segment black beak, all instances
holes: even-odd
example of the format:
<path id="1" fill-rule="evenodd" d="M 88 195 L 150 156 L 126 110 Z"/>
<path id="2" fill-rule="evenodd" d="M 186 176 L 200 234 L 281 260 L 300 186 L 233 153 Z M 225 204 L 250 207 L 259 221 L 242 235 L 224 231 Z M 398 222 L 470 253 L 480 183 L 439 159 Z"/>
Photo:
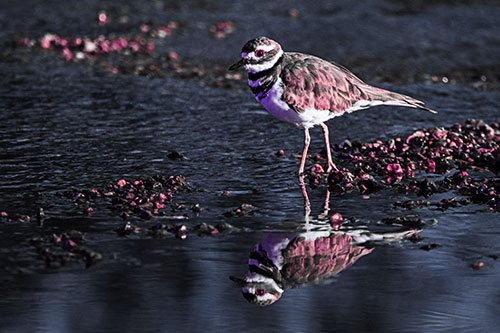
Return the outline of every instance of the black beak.
<path id="1" fill-rule="evenodd" d="M 247 285 L 247 283 L 244 279 L 232 276 L 228 277 L 240 287 L 243 287 Z"/>
<path id="2" fill-rule="evenodd" d="M 238 69 L 242 67 L 246 64 L 246 61 L 243 57 L 242 59 L 232 65 L 228 68 L 229 71 L 233 71 Z"/>

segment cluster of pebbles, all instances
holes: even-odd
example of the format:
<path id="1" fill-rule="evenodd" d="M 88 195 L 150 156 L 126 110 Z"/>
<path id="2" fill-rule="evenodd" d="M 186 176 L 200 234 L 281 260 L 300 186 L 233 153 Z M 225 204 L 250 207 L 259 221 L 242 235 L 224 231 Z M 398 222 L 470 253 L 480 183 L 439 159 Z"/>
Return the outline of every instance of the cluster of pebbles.
<path id="1" fill-rule="evenodd" d="M 132 181 L 121 179 L 102 188 L 94 188 L 87 190 L 79 191 L 75 190 L 64 192 L 63 195 L 72 200 L 74 206 L 83 207 L 84 211 L 93 212 L 92 203 L 101 198 L 110 204 L 111 209 L 117 212 L 123 219 L 127 219 L 131 215 L 135 215 L 143 219 L 149 219 L 154 216 L 166 216 L 164 208 L 169 205 L 172 212 L 182 209 L 182 205 L 176 203 L 172 201 L 174 194 L 181 191 L 190 191 L 192 189 L 184 177 L 180 175 L 167 177 L 168 176 L 159 175 L 147 178 L 140 177 Z M 172 218 L 183 218 L 183 216 L 172 216 Z"/>
<path id="2" fill-rule="evenodd" d="M 138 75 L 152 77 L 172 77 L 180 79 L 194 79 L 199 81 L 201 85 L 223 88 L 242 89 L 246 87 L 246 83 L 242 81 L 243 75 L 239 73 L 227 73 L 227 64 L 204 64 L 184 59 L 176 51 L 156 52 L 158 40 L 165 40 L 182 27 L 183 23 L 176 21 L 171 21 L 163 25 L 155 26 L 148 24 L 141 24 L 138 28 L 136 33 L 126 34 L 102 34 L 94 38 L 84 36 L 72 37 L 66 37 L 51 33 L 47 33 L 39 38 L 22 37 L 15 39 L 13 45 L 18 48 L 26 48 L 56 52 L 67 62 L 79 62 L 91 65 L 95 68 L 113 74 L 121 74 Z M 235 30 L 234 22 L 217 22 L 207 28 L 214 38 L 224 38 Z M 105 13 L 99 13 L 98 25 L 106 24 L 108 18 Z M 161 43 L 168 48 L 176 48 L 166 41 Z"/>
<path id="3" fill-rule="evenodd" d="M 182 175 L 172 176 L 157 175 L 149 178 L 140 177 L 132 181 L 122 179 L 108 185 L 101 189 L 93 188 L 89 190 L 64 192 L 64 196 L 72 200 L 74 206 L 83 207 L 83 211 L 93 211 L 92 206 L 99 201 L 105 201 L 111 210 L 115 212 L 124 220 L 124 224 L 114 230 L 120 237 L 142 233 L 142 228 L 133 223 L 137 219 L 141 220 L 168 221 L 169 223 L 158 222 L 147 230 L 148 235 L 158 238 L 173 236 L 184 240 L 190 232 L 201 236 L 208 235 L 212 236 L 223 233 L 239 230 L 226 222 L 220 223 L 215 226 L 206 223 L 202 223 L 189 227 L 184 224 L 176 224 L 171 221 L 189 220 L 189 214 L 185 213 L 187 207 L 172 200 L 175 194 L 182 191 L 193 191 L 193 189 Z M 236 210 L 235 216 L 253 213 L 253 205 L 243 204 Z M 190 206 L 189 210 L 196 216 L 202 212 L 203 208 L 197 203 Z"/>
<path id="4" fill-rule="evenodd" d="M 72 230 L 66 233 L 56 234 L 52 234 L 45 236 L 37 236 L 31 238 L 30 243 L 36 250 L 39 258 L 44 261 L 47 267 L 56 268 L 72 263 L 84 263 L 87 268 L 94 264 L 102 259 L 102 255 L 86 246 L 86 241 L 81 233 L 74 230 Z"/>
<path id="5" fill-rule="evenodd" d="M 181 175 L 168 177 L 161 175 L 157 175 L 152 177 L 146 178 L 140 177 L 134 180 L 130 181 L 122 179 L 107 185 L 102 188 L 94 188 L 82 190 L 74 190 L 63 192 L 63 196 L 71 199 L 75 207 L 78 207 L 85 212 L 92 213 L 94 210 L 93 206 L 99 201 L 107 202 L 109 207 L 125 220 L 132 216 L 136 216 L 142 219 L 149 219 L 155 216 L 176 219 L 183 219 L 188 217 L 184 215 L 175 215 L 167 216 L 164 208 L 169 207 L 173 213 L 184 208 L 181 204 L 176 203 L 172 201 L 174 194 L 180 191 L 188 191 L 192 190 L 185 178 Z"/>
<path id="6" fill-rule="evenodd" d="M 124 35 L 111 34 L 107 35 L 100 35 L 96 38 L 84 37 L 85 36 L 73 37 L 65 37 L 51 33 L 47 33 L 42 37 L 38 39 L 31 39 L 27 37 L 22 37 L 15 40 L 15 45 L 19 47 L 34 47 L 43 50 L 49 50 L 58 52 L 66 61 L 78 62 L 86 60 L 93 61 L 115 55 L 121 55 L 128 56 L 136 54 L 142 54 L 151 55 L 155 50 L 155 41 L 160 38 L 166 38 L 172 35 L 173 32 L 179 28 L 179 23 L 175 21 L 171 21 L 165 25 L 156 27 L 152 27 L 146 24 L 141 25 L 138 32 L 134 34 Z"/>
<path id="7" fill-rule="evenodd" d="M 215 38 L 221 39 L 222 38 L 226 38 L 228 34 L 229 34 L 235 31 L 235 23 L 230 21 L 226 21 L 224 22 L 218 22 L 210 26 L 209 30 Z"/>
<path id="8" fill-rule="evenodd" d="M 79 191 L 75 190 L 66 191 L 60 194 L 71 201 L 74 207 L 85 215 L 91 215 L 97 207 L 105 207 L 120 216 L 125 222 L 113 230 L 121 237 L 139 234 L 146 237 L 159 238 L 175 238 L 186 239 L 189 233 L 201 236 L 215 236 L 243 230 L 232 225 L 225 221 L 214 225 L 206 223 L 201 223 L 190 225 L 175 223 L 175 221 L 190 219 L 188 213 L 179 214 L 189 209 L 178 203 L 173 200 L 175 194 L 182 191 L 193 191 L 193 189 L 182 175 L 170 176 L 157 175 L 149 178 L 140 177 L 132 181 L 121 179 L 100 188 L 93 188 Z M 46 223 L 46 217 L 43 208 L 39 208 L 36 216 L 32 217 L 28 215 L 10 215 L 4 211 L 0 212 L 0 223 L 24 223 L 37 222 L 39 235 L 28 238 L 29 244 L 35 248 L 38 258 L 44 262 L 48 268 L 58 268 L 73 263 L 83 263 L 87 268 L 94 264 L 102 259 L 102 254 L 88 247 L 83 233 L 75 230 L 59 233 L 54 231 L 50 226 L 50 220 Z M 223 214 L 228 218 L 232 216 L 238 217 L 253 214 L 255 207 L 247 204 L 241 204 L 240 206 Z M 203 211 L 202 207 L 198 204 L 194 204 L 189 208 L 192 215 L 197 216 Z M 144 223 L 140 221 L 150 221 L 155 223 Z"/>
<path id="9" fill-rule="evenodd" d="M 362 194 L 369 194 L 384 189 L 390 189 L 407 194 L 413 194 L 428 198 L 434 194 L 455 191 L 464 198 L 459 199 L 455 197 L 443 200 L 437 203 L 421 200 L 413 200 L 395 203 L 396 207 L 411 208 L 430 206 L 435 206 L 442 210 L 471 203 L 486 204 L 493 210 L 500 210 L 500 148 L 500 131 L 498 123 L 488 124 L 480 120 L 468 120 L 464 125 L 457 124 L 447 128 L 432 128 L 419 130 L 407 137 L 367 143 L 345 141 L 333 146 L 336 160 L 349 166 L 326 175 L 321 165 L 316 164 L 307 172 L 311 187 L 316 187 L 326 179 L 330 191 L 337 196 L 357 190 Z M 432 180 L 418 176 L 423 173 L 443 176 L 438 180 Z M 322 160 L 319 156 L 316 161 Z"/>

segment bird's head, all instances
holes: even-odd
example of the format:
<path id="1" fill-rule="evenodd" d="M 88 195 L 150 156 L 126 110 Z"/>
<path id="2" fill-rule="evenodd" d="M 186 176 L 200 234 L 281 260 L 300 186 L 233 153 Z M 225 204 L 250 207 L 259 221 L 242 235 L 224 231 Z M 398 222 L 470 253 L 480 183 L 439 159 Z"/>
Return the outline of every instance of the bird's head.
<path id="1" fill-rule="evenodd" d="M 258 37 L 247 42 L 243 47 L 241 53 L 241 60 L 229 67 L 230 71 L 243 68 L 250 73 L 258 73 L 270 69 L 276 64 L 283 54 L 283 51 L 280 44 L 266 37 Z"/>
<path id="2" fill-rule="evenodd" d="M 231 276 L 230 279 L 236 283 L 241 288 L 242 294 L 248 302 L 262 306 L 267 306 L 272 304 L 280 298 L 284 290 L 274 281 L 271 279 L 255 273 L 249 273 L 242 278 L 239 278 Z"/>

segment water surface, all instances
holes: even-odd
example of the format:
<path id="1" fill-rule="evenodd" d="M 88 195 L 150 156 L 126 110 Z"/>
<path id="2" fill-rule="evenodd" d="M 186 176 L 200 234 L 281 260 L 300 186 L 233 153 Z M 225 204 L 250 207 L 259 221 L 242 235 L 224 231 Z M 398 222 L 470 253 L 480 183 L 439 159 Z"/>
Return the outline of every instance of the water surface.
<path id="1" fill-rule="evenodd" d="M 55 53 L 30 51 L 28 56 L 5 57 L 0 63 L 0 209 L 12 215 L 35 215 L 39 206 L 48 214 L 43 228 L 32 223 L 1 223 L 0 230 L 1 245 L 0 330 L 5 331 L 212 331 L 493 331 L 500 323 L 496 310 L 500 305 L 497 278 L 500 272 L 498 262 L 490 256 L 500 254 L 498 214 L 475 204 L 442 212 L 434 209 L 393 210 L 392 203 L 407 197 L 384 190 L 365 199 L 356 193 L 330 199 L 331 211 L 356 220 L 350 225 L 376 229 L 381 218 L 396 216 L 417 216 L 428 222 L 435 218 L 438 224 L 429 224 L 420 234 L 423 239 L 420 243 L 405 241 L 375 246 L 373 251 L 333 278 L 286 291 L 280 300 L 266 309 L 247 303 L 228 276 L 242 276 L 247 270 L 248 255 L 261 238 L 270 233 L 303 231 L 303 200 L 295 175 L 303 139 L 302 132 L 267 115 L 248 92 L 203 87 L 196 81 L 104 74 L 83 65 L 63 62 Z M 157 174 L 183 174 L 197 191 L 179 194 L 175 199 L 188 206 L 198 202 L 204 210 L 186 222 L 189 226 L 204 222 L 214 224 L 225 221 L 224 212 L 246 202 L 258 208 L 256 215 L 226 220 L 245 231 L 214 237 L 189 235 L 187 239 L 153 239 L 145 233 L 122 238 L 113 232 L 123 221 L 104 204 L 98 204 L 89 217 L 59 193 L 67 190 L 100 187 L 123 178 L 147 177 Z M 398 86 L 385 83 L 384 87 L 415 96 L 440 111 L 438 115 L 391 107 L 353 113 L 329 122 L 332 142 L 348 139 L 367 141 L 411 134 L 415 128 L 451 125 L 473 117 L 498 122 L 499 90 L 479 90 L 470 85 L 433 85 L 409 82 Z M 209 54 L 216 54 L 220 63 L 237 57 L 241 40 L 269 31 L 257 24 L 254 32 L 241 4 L 224 16 L 218 8 L 159 10 L 154 21 L 171 16 L 191 18 L 189 29 L 171 40 L 181 52 L 203 60 Z M 434 20 L 454 18 L 470 24 L 482 45 L 478 52 L 487 52 L 482 46 L 494 49 L 495 32 L 490 24 L 498 7 L 439 6 L 406 18 L 410 24 L 426 23 L 416 38 L 429 44 L 431 49 L 447 39 L 450 58 L 439 58 L 443 67 L 464 64 L 473 58 L 486 63 L 493 62 L 491 52 L 483 57 L 460 47 L 468 37 L 442 25 L 431 27 Z M 365 10 L 341 6 L 338 13 L 322 16 L 304 7 L 300 20 L 291 22 L 279 8 L 263 15 L 290 46 L 330 58 L 341 55 L 348 46 L 359 57 L 366 49 L 357 49 L 371 35 L 351 36 L 345 46 L 332 49 L 303 25 L 315 14 L 319 20 L 347 20 L 352 11 L 362 16 Z M 33 236 L 64 232 L 73 229 L 83 232 L 91 248 L 102 253 L 104 259 L 88 269 L 76 263 L 59 269 L 47 269 L 28 242 Z M 101 7 L 91 3 L 71 25 L 63 25 L 76 14 L 50 5 L 37 5 L 36 15 L 23 26 L 20 19 L 1 15 L 6 27 L 2 39 L 17 35 L 41 36 L 49 30 L 68 35 L 95 33 L 97 28 L 87 28 L 87 23 Z M 211 53 L 197 50 L 189 39 L 213 19 L 232 19 L 239 23 L 237 32 L 223 42 L 203 37 Z M 374 49 L 375 57 L 388 52 L 408 67 L 432 62 L 434 58 L 420 53 L 406 61 L 390 46 L 404 44 L 404 30 L 388 46 Z M 401 25 L 403 18 L 380 12 L 354 27 L 363 31 L 383 20 L 382 32 Z M 321 188 L 309 191 L 312 205 L 312 221 L 321 211 L 326 191 Z M 314 154 L 322 149 L 321 129 L 313 129 L 311 149 Z M 173 150 L 184 154 L 186 160 L 171 160 L 165 156 Z M 26 12 L 26 5 L 10 4 L 8 13 Z M 62 13 L 55 20 L 35 21 L 48 13 Z M 440 244 L 438 248 L 426 252 L 419 247 L 426 244 Z M 145 230 L 156 222 L 133 220 Z M 482 260 L 485 268 L 475 271 L 469 265 Z M 294 37 L 280 23 L 303 32 Z M 201 12 L 210 15 L 196 23 L 191 20 Z M 285 151 L 285 157 L 275 157 L 280 148 Z M 227 197 L 219 195 L 226 190 L 232 193 Z M 142 16 L 152 12 L 147 5 Z M 331 37 L 340 40 L 332 28 Z M 141 19 L 131 14 L 132 21 Z"/>

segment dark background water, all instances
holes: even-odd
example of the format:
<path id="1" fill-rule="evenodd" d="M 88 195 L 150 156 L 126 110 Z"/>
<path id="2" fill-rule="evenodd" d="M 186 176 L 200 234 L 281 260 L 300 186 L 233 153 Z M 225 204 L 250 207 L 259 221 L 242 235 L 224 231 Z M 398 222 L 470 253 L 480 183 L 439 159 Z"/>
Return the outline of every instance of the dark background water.
<path id="1" fill-rule="evenodd" d="M 500 95 L 497 84 L 481 90 L 476 76 L 499 69 L 500 39 L 500 8 L 494 1 L 425 1 L 301 2 L 188 1 L 121 2 L 1 1 L 0 41 L 5 45 L 0 58 L 0 209 L 12 215 L 35 215 L 37 207 L 44 207 L 48 217 L 43 229 L 33 223 L 3 222 L 0 226 L 1 249 L 0 330 L 5 331 L 343 331 L 493 331 L 499 324 L 498 262 L 487 255 L 500 254 L 498 214 L 476 204 L 443 212 L 429 209 L 411 211 L 393 210 L 392 203 L 406 197 L 383 190 L 367 199 L 355 194 L 331 199 L 332 211 L 357 219 L 357 224 L 372 226 L 383 217 L 415 215 L 427 221 L 435 217 L 439 222 L 421 231 L 425 244 L 437 243 L 442 246 L 432 251 L 419 250 L 420 245 L 407 242 L 379 247 L 337 277 L 324 282 L 286 291 L 281 300 L 265 309 L 247 303 L 227 277 L 245 273 L 249 253 L 264 233 L 298 229 L 304 224 L 303 201 L 295 176 L 303 139 L 300 131 L 269 116 L 248 92 L 204 87 L 198 81 L 105 74 L 86 64 L 66 63 L 56 53 L 11 49 L 9 41 L 21 36 L 39 38 L 49 31 L 64 36 L 96 36 L 102 33 L 131 33 L 144 20 L 159 25 L 174 19 L 185 22 L 185 28 L 157 45 L 157 54 L 170 49 L 191 60 L 228 65 L 237 59 L 243 42 L 262 33 L 281 42 L 285 49 L 311 53 L 348 65 L 368 81 L 421 99 L 440 112 L 438 116 L 402 108 L 380 107 L 343 116 L 329 123 L 333 143 L 347 138 L 368 141 L 410 134 L 416 128 L 452 125 L 470 118 L 498 121 Z M 204 212 L 185 223 L 192 225 L 203 222 L 214 224 L 225 220 L 222 213 L 246 201 L 259 209 L 255 216 L 232 219 L 228 222 L 248 230 L 217 237 L 189 236 L 186 240 L 172 239 L 156 240 L 144 234 L 120 239 L 113 231 L 122 220 L 104 206 L 97 206 L 92 216 L 86 216 L 58 193 L 71 188 L 81 189 L 104 185 L 122 178 L 146 177 L 156 174 L 183 174 L 194 187 L 204 191 L 182 194 L 176 199 L 185 204 L 201 203 Z M 75 229 L 84 232 L 90 247 L 103 254 L 103 260 L 87 270 L 78 264 L 58 269 L 46 269 L 29 243 L 30 237 Z M 470 81 L 457 84 L 430 84 L 423 74 L 440 75 L 454 71 L 470 73 Z M 222 40 L 212 38 L 207 27 L 218 21 L 235 21 L 237 30 Z M 100 27 L 94 23 L 100 9 L 112 17 L 128 14 L 131 22 Z M 326 189 L 310 191 L 313 215 L 320 213 Z M 322 147 L 321 130 L 313 129 L 311 150 L 318 153 Z M 170 160 L 165 155 L 172 150 L 183 153 L 188 160 Z M 397 84 L 379 78 L 385 73 L 398 74 Z M 481 271 L 472 270 L 470 264 L 481 259 L 486 265 Z M 299 8 L 299 18 L 293 19 L 286 15 L 289 8 Z M 274 156 L 278 148 L 286 152 L 284 159 Z M 230 197 L 219 196 L 224 189 L 232 192 Z M 155 222 L 137 222 L 145 229 Z"/>

